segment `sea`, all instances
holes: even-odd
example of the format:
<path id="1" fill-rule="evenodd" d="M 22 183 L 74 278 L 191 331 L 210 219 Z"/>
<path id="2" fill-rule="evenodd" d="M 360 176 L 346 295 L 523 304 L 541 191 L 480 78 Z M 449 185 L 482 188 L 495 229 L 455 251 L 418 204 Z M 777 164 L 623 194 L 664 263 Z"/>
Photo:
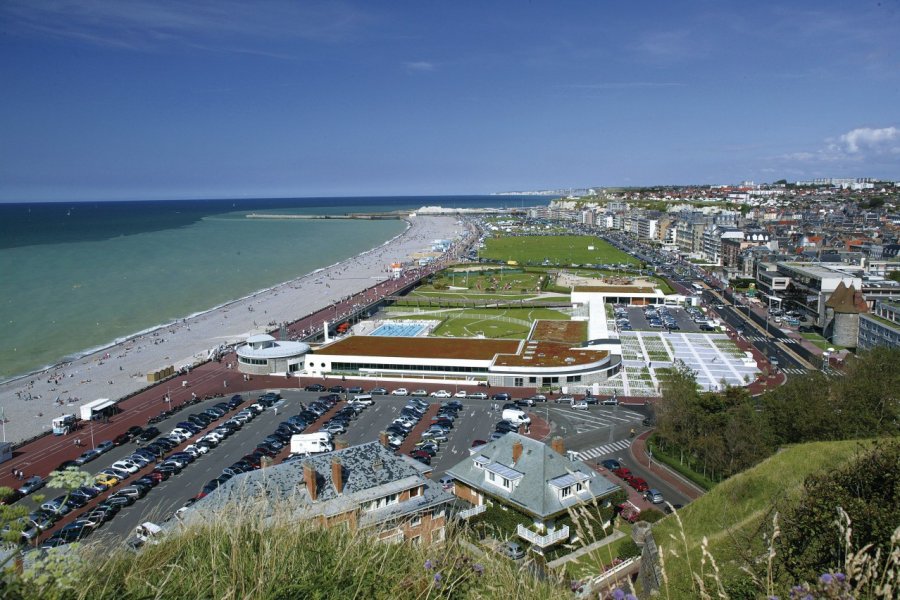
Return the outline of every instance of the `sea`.
<path id="1" fill-rule="evenodd" d="M 0 203 L 0 381 L 6 381 L 87 354 L 140 333 L 208 310 L 354 256 L 379 245 L 401 233 L 407 225 L 401 220 L 278 220 L 245 218 L 248 213 L 335 214 L 405 210 L 428 206 L 469 208 L 531 206 L 548 203 L 545 197 L 496 196 L 445 196 L 73 202 L 31 203 Z"/>

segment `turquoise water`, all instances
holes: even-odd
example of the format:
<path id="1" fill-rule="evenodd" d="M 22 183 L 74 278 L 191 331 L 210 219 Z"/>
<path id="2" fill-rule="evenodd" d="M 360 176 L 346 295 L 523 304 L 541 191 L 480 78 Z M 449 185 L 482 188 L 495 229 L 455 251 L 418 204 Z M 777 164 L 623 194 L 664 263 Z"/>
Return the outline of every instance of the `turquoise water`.
<path id="1" fill-rule="evenodd" d="M 0 204 L 0 380 L 27 373 L 146 330 L 211 308 L 305 274 L 373 248 L 402 232 L 407 224 L 398 220 L 369 221 L 353 220 L 260 220 L 244 218 L 249 213 L 343 214 L 349 212 L 378 212 L 432 205 L 451 207 L 520 206 L 523 202 L 546 203 L 546 199 L 482 196 L 413 198 L 407 197 L 211 200 L 13 204 Z"/>
<path id="2" fill-rule="evenodd" d="M 74 242 L 13 248 L 0 251 L 3 263 L 16 266 L 5 274 L 0 298 L 3 308 L 4 332 L 0 358 L 0 377 L 5 378 L 32 370 L 93 347 L 107 344 L 118 338 L 207 309 L 348 258 L 380 244 L 403 231 L 406 225 L 403 221 L 276 221 L 245 219 L 243 214 L 206 217 L 187 227 L 123 236 L 101 241 Z"/>

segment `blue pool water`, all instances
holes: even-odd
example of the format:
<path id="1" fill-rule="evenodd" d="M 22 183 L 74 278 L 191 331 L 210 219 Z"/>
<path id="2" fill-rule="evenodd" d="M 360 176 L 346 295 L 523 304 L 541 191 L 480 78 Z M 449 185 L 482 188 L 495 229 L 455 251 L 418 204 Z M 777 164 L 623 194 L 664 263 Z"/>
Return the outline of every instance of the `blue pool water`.
<path id="1" fill-rule="evenodd" d="M 415 323 L 407 324 L 391 323 L 389 324 L 383 324 L 371 332 L 371 336 L 409 337 L 413 337 L 418 335 L 425 329 L 426 325 Z"/>

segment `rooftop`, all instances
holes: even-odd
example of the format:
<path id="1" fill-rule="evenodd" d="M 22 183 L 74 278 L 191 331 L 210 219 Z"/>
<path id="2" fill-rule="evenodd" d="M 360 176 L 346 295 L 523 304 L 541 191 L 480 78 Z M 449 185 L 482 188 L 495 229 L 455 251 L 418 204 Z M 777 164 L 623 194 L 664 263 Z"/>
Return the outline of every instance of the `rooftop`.
<path id="1" fill-rule="evenodd" d="M 283 501 L 298 518 L 335 515 L 353 510 L 370 501 L 424 485 L 424 494 L 412 501 L 393 505 L 386 513 L 382 508 L 372 512 L 369 519 L 381 520 L 405 512 L 451 501 L 453 497 L 424 476 L 431 468 L 405 456 L 398 456 L 376 441 L 336 451 L 311 456 L 304 459 L 272 466 L 233 477 L 214 492 L 193 505 L 185 519 L 206 517 L 230 507 L 246 507 L 253 502 L 263 504 L 265 509 L 271 510 Z M 312 500 L 308 493 L 304 476 L 304 465 L 312 466 L 316 472 L 317 500 Z M 332 462 L 339 458 L 342 467 L 343 491 L 338 495 L 332 476 Z M 360 525 L 367 524 L 364 514 Z"/>
<path id="2" fill-rule="evenodd" d="M 492 366 L 555 367 L 581 365 L 595 363 L 608 357 L 608 352 L 589 348 L 575 347 L 565 343 L 536 341 L 532 340 L 526 343 L 521 353 L 498 355 Z"/>
<path id="3" fill-rule="evenodd" d="M 610 293 L 630 293 L 653 294 L 657 291 L 655 288 L 644 286 L 614 285 L 584 285 L 582 286 L 575 286 L 572 291 L 577 292 Z"/>
<path id="4" fill-rule="evenodd" d="M 573 461 L 559 454 L 546 444 L 514 433 L 510 433 L 495 441 L 480 447 L 475 457 L 467 457 L 448 470 L 448 474 L 466 485 L 483 491 L 495 497 L 502 498 L 510 504 L 542 518 L 546 518 L 559 513 L 580 502 L 587 501 L 594 497 L 603 497 L 619 489 L 617 485 L 611 483 L 581 461 Z M 501 468 L 509 469 L 522 476 L 515 488 L 510 491 L 493 485 L 487 486 L 484 481 L 484 470 L 497 470 Z M 588 492 L 562 499 L 557 491 L 557 484 L 570 480 L 590 483 Z M 512 459 L 514 442 L 522 443 L 522 452 L 517 462 Z M 475 465 L 476 458 L 486 465 L 481 469 Z"/>
<path id="5" fill-rule="evenodd" d="M 349 355 L 379 357 L 410 357 L 439 359 L 492 360 L 497 354 L 515 354 L 521 345 L 521 340 L 454 338 L 364 336 L 351 336 L 315 350 L 315 354 L 326 355 Z"/>
<path id="6" fill-rule="evenodd" d="M 531 335 L 532 340 L 552 342 L 560 342 L 574 344 L 581 343 L 587 339 L 587 322 L 581 321 L 541 320 L 536 322 Z"/>

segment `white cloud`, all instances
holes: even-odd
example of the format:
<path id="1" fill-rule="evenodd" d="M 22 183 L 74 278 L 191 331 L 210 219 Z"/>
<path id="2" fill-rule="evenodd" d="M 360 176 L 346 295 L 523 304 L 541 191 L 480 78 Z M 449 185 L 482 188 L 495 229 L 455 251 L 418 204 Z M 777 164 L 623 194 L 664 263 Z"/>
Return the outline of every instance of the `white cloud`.
<path id="1" fill-rule="evenodd" d="M 866 127 L 854 129 L 840 136 L 839 140 L 843 144 L 843 148 L 847 153 L 855 154 L 869 150 L 877 152 L 886 151 L 893 153 L 900 151 L 900 128 L 890 127 L 874 129 Z"/>
<path id="2" fill-rule="evenodd" d="M 406 69 L 411 72 L 433 72 L 436 68 L 436 64 L 426 61 L 415 61 L 413 62 L 406 62 L 405 65 Z"/>

